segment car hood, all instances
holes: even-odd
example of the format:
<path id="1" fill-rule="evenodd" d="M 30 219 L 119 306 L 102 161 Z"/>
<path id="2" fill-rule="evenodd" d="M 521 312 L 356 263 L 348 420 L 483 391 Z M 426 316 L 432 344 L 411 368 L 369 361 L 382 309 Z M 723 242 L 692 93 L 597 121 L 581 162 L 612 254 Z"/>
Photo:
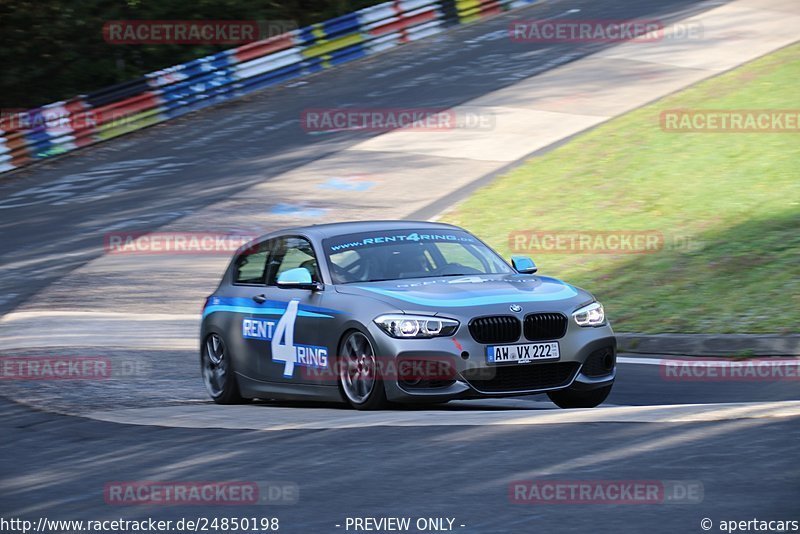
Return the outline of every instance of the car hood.
<path id="1" fill-rule="evenodd" d="M 508 313 L 509 305 L 516 304 L 528 311 L 545 310 L 570 311 L 576 307 L 591 300 L 591 294 L 554 278 L 534 275 L 511 274 L 507 275 L 474 275 L 457 277 L 426 278 L 380 282 L 356 283 L 337 286 L 337 292 L 374 298 L 406 312 L 424 311 L 431 312 L 456 313 L 477 307 L 485 307 L 488 313 Z"/>

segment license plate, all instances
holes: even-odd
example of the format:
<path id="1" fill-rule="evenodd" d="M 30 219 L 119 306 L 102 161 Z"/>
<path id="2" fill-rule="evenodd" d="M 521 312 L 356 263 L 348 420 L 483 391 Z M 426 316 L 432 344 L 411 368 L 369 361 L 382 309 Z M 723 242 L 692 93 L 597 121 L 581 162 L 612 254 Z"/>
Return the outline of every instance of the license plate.
<path id="1" fill-rule="evenodd" d="M 521 364 L 544 360 L 557 360 L 560 358 L 558 342 L 541 343 L 487 346 L 486 350 L 487 358 L 487 363 L 492 364 L 513 363 L 517 363 Z"/>

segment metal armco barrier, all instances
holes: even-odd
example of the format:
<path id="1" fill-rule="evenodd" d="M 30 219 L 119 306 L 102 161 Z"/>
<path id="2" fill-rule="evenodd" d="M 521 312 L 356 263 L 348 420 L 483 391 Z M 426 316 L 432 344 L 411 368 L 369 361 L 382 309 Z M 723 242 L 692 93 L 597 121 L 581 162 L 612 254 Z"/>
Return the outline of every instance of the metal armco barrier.
<path id="1" fill-rule="evenodd" d="M 147 127 L 205 107 L 242 96 L 256 90 L 357 59 L 441 32 L 448 26 L 470 22 L 504 11 L 532 4 L 540 0 L 396 0 L 377 5 L 275 37 L 245 45 L 148 74 L 143 77 L 60 102 L 25 111 L 3 123 L 12 125 L 8 131 L 0 130 L 0 173 Z"/>

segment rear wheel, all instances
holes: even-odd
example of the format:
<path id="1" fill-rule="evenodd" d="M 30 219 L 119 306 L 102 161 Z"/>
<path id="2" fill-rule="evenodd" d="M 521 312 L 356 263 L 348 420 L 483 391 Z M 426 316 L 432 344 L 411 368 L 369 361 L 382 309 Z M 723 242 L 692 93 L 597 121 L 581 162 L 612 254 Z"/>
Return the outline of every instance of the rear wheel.
<path id="1" fill-rule="evenodd" d="M 237 381 L 233 370 L 231 358 L 226 345 L 222 337 L 216 333 L 212 333 L 206 339 L 201 352 L 201 370 L 204 383 L 209 394 L 214 402 L 218 404 L 238 404 L 248 401 L 241 397 Z"/>
<path id="2" fill-rule="evenodd" d="M 552 402 L 561 408 L 567 409 L 574 408 L 593 408 L 599 405 L 606 400 L 612 389 L 612 384 L 601 388 L 590 390 L 583 390 L 567 389 L 556 391 L 548 392 L 548 396 Z"/>
<path id="3" fill-rule="evenodd" d="M 352 407 L 361 410 L 375 410 L 385 408 L 388 404 L 384 387 L 378 367 L 374 350 L 366 335 L 358 331 L 352 331 L 345 337 L 341 346 L 339 361 L 339 385 L 344 397 Z"/>

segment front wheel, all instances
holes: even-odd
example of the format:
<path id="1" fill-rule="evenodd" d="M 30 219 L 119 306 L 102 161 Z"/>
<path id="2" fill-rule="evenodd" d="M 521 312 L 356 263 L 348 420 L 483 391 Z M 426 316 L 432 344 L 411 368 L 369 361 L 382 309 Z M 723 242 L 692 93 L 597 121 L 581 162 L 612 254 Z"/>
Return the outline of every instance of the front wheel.
<path id="1" fill-rule="evenodd" d="M 206 339 L 201 352 L 201 371 L 204 383 L 209 394 L 214 402 L 218 404 L 240 404 L 248 401 L 241 396 L 233 368 L 230 354 L 222 337 L 216 333 L 212 333 Z"/>
<path id="2" fill-rule="evenodd" d="M 590 390 L 585 390 L 565 389 L 546 393 L 551 401 L 561 408 L 567 409 L 576 408 L 593 408 L 599 405 L 606 400 L 612 389 L 612 384 L 601 388 Z"/>
<path id="3" fill-rule="evenodd" d="M 385 390 L 378 367 L 374 350 L 366 335 L 358 331 L 352 331 L 345 337 L 341 346 L 340 355 L 338 363 L 339 371 L 339 385 L 344 397 L 352 407 L 361 410 L 376 410 L 384 408 L 388 405 Z"/>

